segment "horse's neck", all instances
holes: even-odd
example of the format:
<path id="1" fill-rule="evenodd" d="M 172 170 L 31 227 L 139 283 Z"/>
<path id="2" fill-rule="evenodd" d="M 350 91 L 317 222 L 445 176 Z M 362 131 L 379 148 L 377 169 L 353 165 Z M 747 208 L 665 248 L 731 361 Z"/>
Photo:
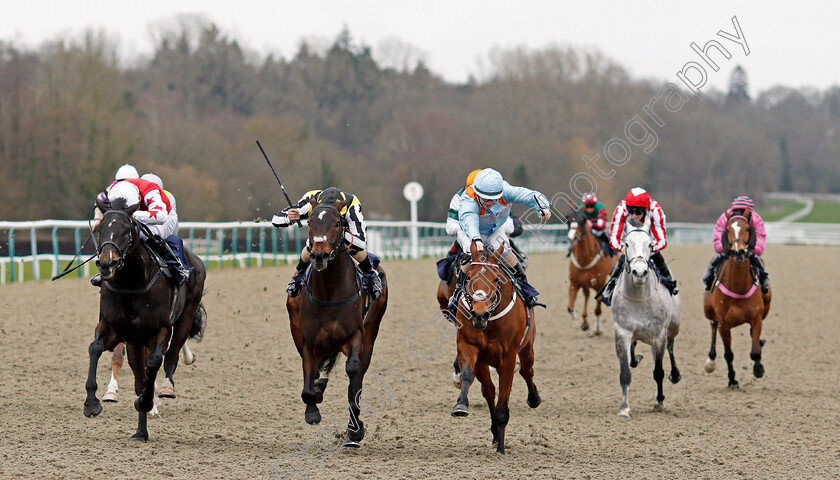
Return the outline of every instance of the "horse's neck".
<path id="1" fill-rule="evenodd" d="M 118 271 L 115 279 L 117 284 L 121 286 L 137 285 L 144 286 L 149 282 L 157 267 L 147 268 L 148 265 L 153 263 L 150 255 L 141 243 L 129 252 L 124 259 L 124 266 Z"/>
<path id="2" fill-rule="evenodd" d="M 327 263 L 327 268 L 320 272 L 312 268 L 308 278 L 309 289 L 314 293 L 324 295 L 318 298 L 329 298 L 335 294 L 351 290 L 345 285 L 353 285 L 352 291 L 356 289 L 356 284 L 354 280 L 355 270 L 354 263 L 348 254 L 341 253 Z"/>
<path id="3" fill-rule="evenodd" d="M 746 290 L 753 282 L 750 266 L 750 261 L 746 257 L 743 262 L 738 263 L 733 256 L 729 256 L 723 266 L 723 270 L 721 274 L 720 282 L 724 284 L 728 289 L 737 292 L 741 290 Z"/>
<path id="4" fill-rule="evenodd" d="M 651 269 L 644 283 L 640 285 L 636 285 L 632 280 L 632 275 L 622 271 L 621 277 L 623 278 L 622 286 L 622 290 L 627 296 L 635 298 L 645 298 L 651 295 L 656 284 L 655 280 L 651 277 L 656 273 Z"/>

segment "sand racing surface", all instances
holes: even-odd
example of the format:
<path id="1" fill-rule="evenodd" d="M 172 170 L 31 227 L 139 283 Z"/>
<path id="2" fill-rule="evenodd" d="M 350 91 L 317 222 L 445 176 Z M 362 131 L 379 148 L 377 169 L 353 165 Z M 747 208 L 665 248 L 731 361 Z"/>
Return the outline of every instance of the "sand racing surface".
<path id="1" fill-rule="evenodd" d="M 630 419 L 617 418 L 621 398 L 610 313 L 604 313 L 604 336 L 582 332 L 566 312 L 568 261 L 563 254 L 532 255 L 528 274 L 549 309 L 536 311 L 535 380 L 543 400 L 538 409 L 527 408 L 525 382 L 516 374 L 506 435 L 507 455 L 497 455 L 491 443 L 490 418 L 477 381 L 472 387 L 469 417 L 449 416 L 458 394 L 451 383 L 451 364 L 454 358 L 454 328 L 440 324 L 434 295 L 437 284 L 433 260 L 382 262 L 389 279 L 390 299 L 365 384 L 363 416 L 368 431 L 360 449 L 336 448 L 347 420 L 347 381 L 341 356 L 321 406 L 322 424 L 314 427 L 303 422 L 301 362 L 292 342 L 284 302 L 291 266 L 209 271 L 205 302 L 209 318 L 203 342 L 189 344 L 199 360 L 192 366 L 181 365 L 175 375 L 178 399 L 164 399 L 160 416 L 149 419 L 149 443 L 128 442 L 136 427 L 132 375 L 127 363 L 120 377 L 119 403 L 106 403 L 99 418 L 83 416 L 89 346 L 98 316 L 98 292 L 84 277 L 0 286 L 0 478 L 192 478 L 448 478 L 471 479 L 520 478 L 840 478 L 840 263 L 840 249 L 827 247 L 769 246 L 765 256 L 773 290 L 773 304 L 763 329 L 765 378 L 753 379 L 748 325 L 732 331 L 739 391 L 728 390 L 722 343 L 718 340 L 718 370 L 708 375 L 703 368 L 710 342 L 710 327 L 702 312 L 702 274 L 712 254 L 711 246 L 670 246 L 663 252 L 680 284 L 683 308 L 675 352 L 683 378 L 676 386 L 665 381 L 665 413 L 654 412 L 653 362 L 647 345 L 638 346 L 645 359 L 632 373 Z M 98 366 L 99 397 L 106 391 L 112 354 L 105 352 Z"/>

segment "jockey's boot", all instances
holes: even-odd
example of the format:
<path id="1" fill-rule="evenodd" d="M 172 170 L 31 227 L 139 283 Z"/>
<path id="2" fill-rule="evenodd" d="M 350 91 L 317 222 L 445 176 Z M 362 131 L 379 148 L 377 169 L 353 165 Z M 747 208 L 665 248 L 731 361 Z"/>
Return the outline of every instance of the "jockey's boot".
<path id="1" fill-rule="evenodd" d="M 751 252 L 750 255 L 750 263 L 756 268 L 756 272 L 758 277 L 760 287 L 763 294 L 766 294 L 769 290 L 769 275 L 764 268 L 763 264 L 758 256 Z"/>
<path id="2" fill-rule="evenodd" d="M 468 277 L 466 273 L 465 274 L 459 265 L 454 268 L 461 270 L 457 272 L 457 277 L 456 281 L 455 288 L 452 295 L 449 300 L 448 306 L 448 310 L 452 313 L 453 316 L 457 314 L 457 303 L 462 293 L 465 288 Z M 464 259 L 468 259 L 465 256 Z"/>
<path id="3" fill-rule="evenodd" d="M 304 262 L 300 259 L 296 267 L 296 271 L 292 278 L 292 281 L 289 283 L 286 291 L 289 297 L 293 298 L 297 296 L 300 292 L 302 288 L 306 271 L 311 263 L 309 262 Z"/>
<path id="4" fill-rule="evenodd" d="M 102 286 L 102 278 L 100 273 L 98 273 L 91 277 L 90 282 L 93 286 L 98 287 Z"/>
<path id="5" fill-rule="evenodd" d="M 659 271 L 660 274 L 668 280 L 674 283 L 673 289 L 668 288 L 672 296 L 678 294 L 679 290 L 676 285 L 676 281 L 673 277 L 663 257 L 660 252 L 652 254 L 651 258 Z"/>
<path id="6" fill-rule="evenodd" d="M 717 267 L 725 257 L 723 254 L 718 254 L 711 262 L 708 267 L 702 279 L 705 285 L 705 290 L 709 292 L 712 288 L 714 280 L 715 271 Z"/>
<path id="7" fill-rule="evenodd" d="M 174 253 L 164 239 L 158 235 L 155 235 L 147 240 L 148 242 L 164 260 L 172 273 L 176 274 L 176 282 L 178 286 L 182 285 L 189 279 L 190 271 L 185 268 L 178 257 Z"/>
<path id="8" fill-rule="evenodd" d="M 617 278 L 619 275 L 624 265 L 625 256 L 621 254 L 608 280 L 602 289 L 595 295 L 595 299 L 601 301 L 607 306 L 611 306 L 611 299 Z"/>
<path id="9" fill-rule="evenodd" d="M 374 300 L 379 298 L 382 292 L 382 285 L 381 280 L 377 271 L 373 269 L 369 256 L 366 256 L 362 262 L 359 262 L 359 266 L 362 273 L 369 283 L 371 288 L 370 294 Z"/>

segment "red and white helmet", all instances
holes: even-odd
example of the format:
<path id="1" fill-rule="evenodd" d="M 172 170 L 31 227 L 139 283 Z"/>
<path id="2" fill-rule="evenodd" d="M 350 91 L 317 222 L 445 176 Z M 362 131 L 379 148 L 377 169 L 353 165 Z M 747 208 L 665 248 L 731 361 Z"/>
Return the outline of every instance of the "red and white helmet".
<path id="1" fill-rule="evenodd" d="M 123 199 L 125 202 L 125 207 L 132 207 L 140 203 L 140 196 L 138 187 L 133 184 L 132 182 L 120 181 L 110 187 L 108 194 L 108 200 L 113 205 L 116 199 Z"/>
<path id="2" fill-rule="evenodd" d="M 650 199 L 649 195 L 647 191 L 639 187 L 634 187 L 626 194 L 625 201 L 627 206 L 633 206 L 649 208 L 650 204 Z"/>
<path id="3" fill-rule="evenodd" d="M 593 192 L 589 192 L 591 193 L 587 193 L 582 196 L 582 203 L 585 204 L 596 204 L 598 203 L 598 199 L 595 193 Z"/>

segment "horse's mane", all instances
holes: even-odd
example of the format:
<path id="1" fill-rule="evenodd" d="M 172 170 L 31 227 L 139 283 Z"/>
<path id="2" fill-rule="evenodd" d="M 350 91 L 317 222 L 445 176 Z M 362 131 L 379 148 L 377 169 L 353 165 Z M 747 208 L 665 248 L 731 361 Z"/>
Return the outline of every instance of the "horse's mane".
<path id="1" fill-rule="evenodd" d="M 642 228 L 644 224 L 634 217 L 630 217 L 627 221 L 630 225 L 631 227 L 636 228 Z"/>
<path id="2" fill-rule="evenodd" d="M 111 209 L 117 209 L 122 210 L 127 208 L 127 200 L 124 198 L 115 198 L 111 203 Z"/>

